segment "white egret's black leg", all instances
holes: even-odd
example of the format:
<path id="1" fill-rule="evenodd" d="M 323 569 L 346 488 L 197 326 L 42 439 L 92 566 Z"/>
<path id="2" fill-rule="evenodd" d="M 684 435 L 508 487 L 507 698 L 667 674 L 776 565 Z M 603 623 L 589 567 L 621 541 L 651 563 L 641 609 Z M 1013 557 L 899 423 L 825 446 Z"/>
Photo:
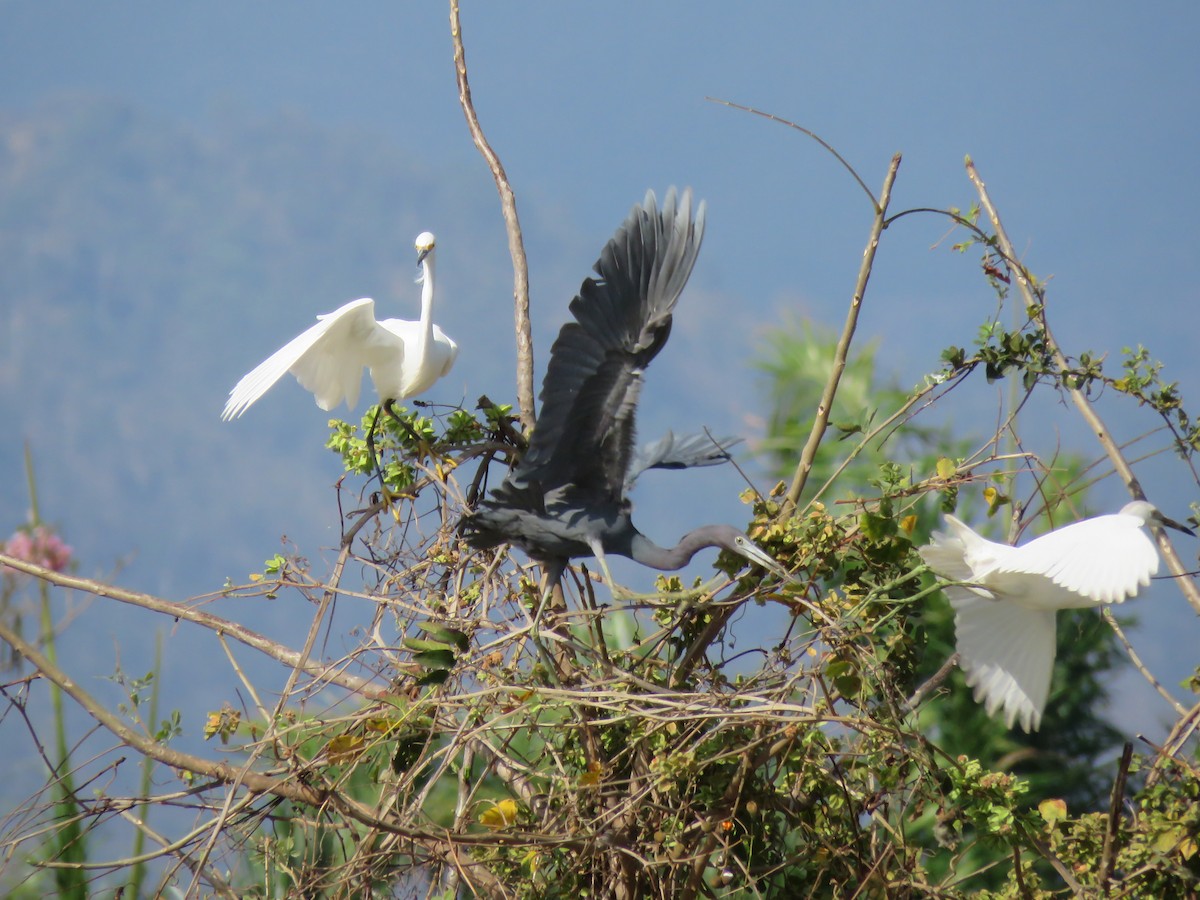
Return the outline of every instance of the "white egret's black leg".
<path id="1" fill-rule="evenodd" d="M 428 445 L 424 438 L 416 432 L 409 422 L 401 417 L 393 408 L 395 400 L 391 399 L 382 401 L 381 408 L 409 434 L 422 451 L 428 451 Z"/>
<path id="2" fill-rule="evenodd" d="M 376 453 L 374 440 L 375 432 L 382 406 L 377 406 L 369 428 L 367 434 L 367 445 L 370 461 L 372 466 L 375 470 L 380 482 L 381 488 L 387 495 L 387 487 L 378 457 Z"/>

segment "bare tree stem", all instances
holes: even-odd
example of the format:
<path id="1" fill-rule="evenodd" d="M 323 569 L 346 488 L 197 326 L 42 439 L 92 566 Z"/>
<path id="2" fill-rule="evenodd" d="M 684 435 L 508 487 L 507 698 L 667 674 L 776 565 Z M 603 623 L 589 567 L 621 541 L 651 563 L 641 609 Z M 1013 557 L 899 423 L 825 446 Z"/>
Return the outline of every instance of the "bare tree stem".
<path id="1" fill-rule="evenodd" d="M 835 349 L 834 362 L 815 415 L 811 432 L 804 448 L 791 485 L 778 516 L 785 519 L 794 513 L 814 463 L 816 454 L 827 427 L 833 401 L 847 360 L 849 347 L 853 337 L 881 234 L 886 224 L 886 215 L 892 189 L 901 161 L 901 154 L 895 154 L 892 159 L 878 200 L 875 205 L 875 216 L 843 330 Z"/>
<path id="2" fill-rule="evenodd" d="M 517 390 L 520 419 L 528 434 L 535 421 L 533 379 L 534 360 L 529 311 L 528 267 L 514 194 L 501 161 L 486 139 L 472 103 L 462 35 L 458 0 L 450 0 L 450 24 L 459 97 L 474 143 L 484 158 L 495 180 L 500 197 L 514 273 L 514 316 L 517 352 Z"/>
<path id="3" fill-rule="evenodd" d="M 224 634 L 277 660 L 315 677 L 325 678 L 352 691 L 363 691 L 369 689 L 369 681 L 344 672 L 329 671 L 329 667 L 306 660 L 304 655 L 230 620 L 197 610 L 182 603 L 119 588 L 99 582 L 57 572 L 20 559 L 0 554 L 0 564 L 40 579 L 44 582 L 133 605 L 195 623 L 218 634 Z"/>

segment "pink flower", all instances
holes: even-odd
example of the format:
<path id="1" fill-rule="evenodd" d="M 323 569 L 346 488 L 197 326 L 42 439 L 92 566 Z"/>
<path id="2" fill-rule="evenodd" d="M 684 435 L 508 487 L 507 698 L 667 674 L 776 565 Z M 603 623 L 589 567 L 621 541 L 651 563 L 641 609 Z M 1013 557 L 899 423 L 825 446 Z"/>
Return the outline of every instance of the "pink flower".
<path id="1" fill-rule="evenodd" d="M 33 528 L 23 528 L 14 533 L 0 548 L 6 555 L 56 571 L 63 571 L 70 564 L 73 553 L 73 549 L 48 527 L 39 525 Z"/>

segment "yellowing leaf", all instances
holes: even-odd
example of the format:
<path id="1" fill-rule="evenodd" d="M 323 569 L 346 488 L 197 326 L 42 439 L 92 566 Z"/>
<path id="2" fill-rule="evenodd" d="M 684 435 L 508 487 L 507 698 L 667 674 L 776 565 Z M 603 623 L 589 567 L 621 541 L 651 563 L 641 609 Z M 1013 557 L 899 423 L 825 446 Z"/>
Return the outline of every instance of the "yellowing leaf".
<path id="1" fill-rule="evenodd" d="M 331 739 L 326 748 L 329 760 L 334 765 L 352 762 L 363 752 L 365 742 L 362 737 L 343 734 Z"/>
<path id="2" fill-rule="evenodd" d="M 203 735 L 206 740 L 210 738 L 221 730 L 222 720 L 222 714 L 219 712 L 209 712 L 203 731 Z"/>
<path id="3" fill-rule="evenodd" d="M 899 524 L 901 530 L 906 534 L 911 535 L 918 521 L 918 517 L 914 515 L 909 515 L 901 518 Z"/>
<path id="4" fill-rule="evenodd" d="M 1039 812 L 1045 821 L 1053 826 L 1058 822 L 1066 818 L 1067 814 L 1067 807 L 1065 801 L 1058 799 L 1048 799 L 1041 802 L 1038 807 Z"/>
<path id="5" fill-rule="evenodd" d="M 579 785 L 583 787 L 593 787 L 599 785 L 603 772 L 603 768 L 599 762 L 593 761 L 588 763 L 587 771 L 579 777 Z"/>
<path id="6" fill-rule="evenodd" d="M 955 476 L 957 472 L 957 466 L 950 458 L 942 457 L 937 460 L 936 467 L 936 473 L 940 479 L 948 480 Z"/>
<path id="7" fill-rule="evenodd" d="M 494 804 L 490 809 L 484 811 L 479 818 L 480 823 L 491 830 L 498 830 L 509 826 L 515 823 L 519 810 L 517 802 L 511 799 L 506 799 Z"/>

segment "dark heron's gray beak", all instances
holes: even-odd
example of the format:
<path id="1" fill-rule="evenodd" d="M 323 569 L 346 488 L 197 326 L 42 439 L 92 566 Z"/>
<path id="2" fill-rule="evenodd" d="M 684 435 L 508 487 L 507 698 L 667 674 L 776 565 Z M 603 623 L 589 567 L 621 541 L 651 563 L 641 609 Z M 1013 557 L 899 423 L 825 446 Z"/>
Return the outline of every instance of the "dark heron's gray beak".
<path id="1" fill-rule="evenodd" d="M 747 537 L 739 537 L 733 550 L 751 562 L 759 565 L 769 572 L 787 581 L 796 580 L 780 564 Z"/>

